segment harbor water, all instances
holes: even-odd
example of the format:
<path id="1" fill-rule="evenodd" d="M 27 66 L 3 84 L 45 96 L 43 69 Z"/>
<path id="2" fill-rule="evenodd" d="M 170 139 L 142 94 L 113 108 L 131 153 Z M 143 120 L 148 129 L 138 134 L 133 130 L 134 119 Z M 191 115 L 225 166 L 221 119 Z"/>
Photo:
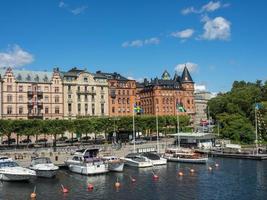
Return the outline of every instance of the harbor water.
<path id="1" fill-rule="evenodd" d="M 165 166 L 141 169 L 126 167 L 123 173 L 109 173 L 105 175 L 91 176 L 84 176 L 72 173 L 67 170 L 60 170 L 56 178 L 52 179 L 37 178 L 27 182 L 0 182 L 0 200 L 23 200 L 30 199 L 30 195 L 36 185 L 37 200 L 57 200 L 62 199 L 67 200 L 104 199 L 113 200 L 117 199 L 128 200 L 177 200 L 197 199 L 204 200 L 222 200 L 227 199 L 252 200 L 263 200 L 267 199 L 267 161 L 259 161 L 222 158 L 213 158 L 209 164 L 205 165 L 174 163 L 169 163 Z M 68 188 L 69 192 L 64 195 L 61 191 L 61 184 Z M 114 185 L 117 179 L 121 183 L 121 187 L 116 189 Z M 94 184 L 94 189 L 90 191 L 87 188 L 88 183 Z M 159 180 L 153 180 L 153 171 L 159 176 Z M 136 179 L 135 183 L 131 182 L 130 175 Z M 182 176 L 177 175 L 181 170 L 184 175 Z M 219 168 L 214 166 L 215 162 L 219 164 Z M 190 173 L 192 167 L 196 172 Z M 212 166 L 212 170 L 208 170 L 209 166 Z"/>

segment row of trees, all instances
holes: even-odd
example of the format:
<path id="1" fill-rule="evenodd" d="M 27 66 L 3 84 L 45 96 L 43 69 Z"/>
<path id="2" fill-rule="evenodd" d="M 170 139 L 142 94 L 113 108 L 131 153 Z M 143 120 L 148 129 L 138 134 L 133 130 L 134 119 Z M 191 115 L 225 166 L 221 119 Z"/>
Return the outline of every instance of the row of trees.
<path id="1" fill-rule="evenodd" d="M 52 135 L 54 139 L 54 146 L 56 146 L 56 141 L 57 137 L 63 135 L 67 131 L 73 134 L 79 135 L 93 133 L 95 134 L 95 139 L 97 134 L 102 133 L 108 134 L 114 132 L 114 128 L 117 132 L 123 131 L 128 132 L 132 131 L 132 117 L 121 117 L 117 118 L 103 117 L 92 117 L 88 118 L 83 118 L 72 120 L 0 120 L 0 134 L 7 136 L 9 140 L 13 132 L 17 135 L 17 143 L 19 136 L 37 136 L 43 134 Z M 152 133 L 156 131 L 156 120 L 155 116 L 135 116 L 135 123 L 136 131 L 144 133 L 148 132 Z M 175 116 L 159 116 L 158 121 L 159 131 L 165 133 L 174 133 L 176 129 L 177 121 Z M 189 117 L 185 116 L 180 116 L 180 127 L 183 131 L 189 124 Z"/>
<path id="2" fill-rule="evenodd" d="M 208 102 L 210 113 L 213 119 L 215 119 L 221 130 L 220 134 L 222 138 L 227 138 L 233 140 L 237 142 L 246 143 L 252 143 L 255 139 L 255 107 L 256 103 L 260 103 L 262 106 L 257 112 L 261 114 L 266 125 L 267 119 L 266 111 L 267 105 L 267 80 L 263 85 L 262 81 L 257 81 L 254 83 L 242 81 L 235 81 L 232 86 L 232 90 L 226 93 L 221 93 L 216 97 L 212 99 Z M 267 141 L 266 128 L 264 125 L 260 125 L 260 129 L 258 129 L 262 142 Z"/>

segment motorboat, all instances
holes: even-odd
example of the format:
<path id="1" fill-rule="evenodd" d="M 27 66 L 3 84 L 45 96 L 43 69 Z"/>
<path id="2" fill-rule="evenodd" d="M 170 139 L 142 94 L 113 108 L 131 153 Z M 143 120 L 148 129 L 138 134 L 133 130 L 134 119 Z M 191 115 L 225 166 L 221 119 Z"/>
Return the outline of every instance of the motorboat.
<path id="1" fill-rule="evenodd" d="M 124 161 L 121 159 L 115 156 L 104 156 L 103 159 L 107 164 L 108 162 L 108 167 L 109 171 L 122 172 L 124 168 Z"/>
<path id="2" fill-rule="evenodd" d="M 202 154 L 196 152 L 190 149 L 182 148 L 168 148 L 170 149 L 166 149 L 164 156 L 168 161 L 177 162 L 189 163 L 202 164 L 206 164 L 208 161 L 208 157 Z"/>
<path id="3" fill-rule="evenodd" d="M 149 158 L 145 157 L 138 153 L 131 153 L 129 154 L 124 158 L 122 159 L 124 160 L 126 165 L 134 167 L 143 168 L 148 167 L 152 167 L 153 165 L 153 164 Z"/>
<path id="4" fill-rule="evenodd" d="M 27 181 L 31 178 L 35 176 L 36 176 L 36 172 L 32 170 L 20 166 L 15 162 L 14 162 L 12 158 L 4 157 L 0 157 L 0 180 L 3 181 Z"/>
<path id="5" fill-rule="evenodd" d="M 99 152 L 99 148 L 87 148 L 89 149 L 84 149 L 76 151 L 72 157 L 67 159 L 65 163 L 68 167 L 70 171 L 81 174 L 86 175 L 91 175 L 107 173 L 108 171 L 108 163 L 104 162 L 104 160 L 98 156 Z"/>
<path id="6" fill-rule="evenodd" d="M 160 156 L 158 153 L 154 152 L 144 152 L 146 153 L 142 153 L 141 155 L 147 158 L 151 161 L 154 166 L 161 165 L 166 165 L 167 163 L 167 159 Z"/>
<path id="7" fill-rule="evenodd" d="M 46 157 L 37 157 L 33 159 L 29 167 L 29 169 L 34 170 L 36 173 L 37 177 L 40 177 L 51 178 L 55 176 L 59 168 L 59 167 L 54 165 L 51 161 L 50 158 Z"/>

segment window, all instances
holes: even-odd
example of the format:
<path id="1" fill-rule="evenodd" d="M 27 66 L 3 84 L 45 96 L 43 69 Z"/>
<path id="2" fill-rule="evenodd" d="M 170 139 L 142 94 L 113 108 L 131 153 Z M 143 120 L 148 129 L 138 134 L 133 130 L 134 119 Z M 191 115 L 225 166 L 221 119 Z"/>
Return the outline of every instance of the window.
<path id="1" fill-rule="evenodd" d="M 23 107 L 19 107 L 19 114 L 23 114 Z"/>
<path id="2" fill-rule="evenodd" d="M 23 86 L 21 85 L 19 85 L 19 92 L 23 92 Z"/>
<path id="3" fill-rule="evenodd" d="M 70 93 L 71 89 L 71 86 L 69 84 L 68 86 L 68 90 Z"/>
<path id="4" fill-rule="evenodd" d="M 23 96 L 21 95 L 19 95 L 19 100 L 18 98 L 19 102 L 23 102 Z"/>
<path id="5" fill-rule="evenodd" d="M 55 96 L 55 103 L 59 103 L 59 96 Z"/>
<path id="6" fill-rule="evenodd" d="M 123 104 L 125 104 L 125 98 L 123 98 L 122 101 Z"/>
<path id="7" fill-rule="evenodd" d="M 103 91 L 103 86 L 101 86 L 101 91 Z"/>
<path id="8" fill-rule="evenodd" d="M 72 107 L 70 103 L 68 105 L 68 112 L 71 112 L 72 111 Z"/>
<path id="9" fill-rule="evenodd" d="M 55 93 L 58 93 L 59 91 L 59 87 L 55 87 Z"/>
<path id="10" fill-rule="evenodd" d="M 112 99 L 112 104 L 115 104 L 115 99 Z"/>
<path id="11" fill-rule="evenodd" d="M 47 86 L 45 86 L 45 92 L 49 92 L 49 87 Z"/>
<path id="12" fill-rule="evenodd" d="M 78 104 L 78 112 L 80 115 L 81 109 L 81 104 Z"/>
<path id="13" fill-rule="evenodd" d="M 92 91 L 94 91 L 94 87 L 92 87 Z"/>
<path id="14" fill-rule="evenodd" d="M 32 87 L 30 86 L 28 86 L 28 91 L 32 91 Z"/>
<path id="15" fill-rule="evenodd" d="M 12 108 L 13 107 L 9 106 L 7 108 L 7 114 L 12 114 Z"/>
<path id="16" fill-rule="evenodd" d="M 78 93 L 80 90 L 80 86 L 78 86 Z"/>
<path id="17" fill-rule="evenodd" d="M 84 89 L 86 93 L 87 91 L 87 86 L 84 86 Z"/>
<path id="18" fill-rule="evenodd" d="M 84 97 L 85 102 L 86 101 L 88 101 L 88 96 L 86 94 Z"/>
<path id="19" fill-rule="evenodd" d="M 45 114 L 48 114 L 49 112 L 49 108 L 47 107 L 45 107 Z"/>
<path id="20" fill-rule="evenodd" d="M 121 93 L 120 89 L 119 91 L 118 89 L 118 95 L 122 94 Z"/>
<path id="21" fill-rule="evenodd" d="M 86 77 L 84 77 L 84 82 L 88 82 L 88 78 Z"/>
<path id="22" fill-rule="evenodd" d="M 41 91 L 41 86 L 38 86 L 37 89 L 39 91 Z"/>
<path id="23" fill-rule="evenodd" d="M 127 98 L 127 104 L 130 104 L 130 100 L 131 99 Z"/>
<path id="24" fill-rule="evenodd" d="M 104 95 L 101 95 L 101 99 L 104 99 Z"/>
<path id="25" fill-rule="evenodd" d="M 122 90 L 122 94 L 125 95 L 125 90 Z"/>
<path id="26" fill-rule="evenodd" d="M 80 95 L 77 95 L 78 99 L 79 102 L 81 100 Z"/>
<path id="27" fill-rule="evenodd" d="M 49 98 L 46 94 L 45 98 L 45 102 L 48 102 L 49 100 Z"/>
<path id="28" fill-rule="evenodd" d="M 8 92 L 12 91 L 12 85 L 7 85 L 7 90 Z"/>
<path id="29" fill-rule="evenodd" d="M 112 107 L 112 113 L 115 113 L 115 107 Z"/>
<path id="30" fill-rule="evenodd" d="M 129 90 L 127 90 L 127 95 L 129 95 Z"/>
<path id="31" fill-rule="evenodd" d="M 71 99 L 71 95 L 68 95 L 68 98 Z"/>
<path id="32" fill-rule="evenodd" d="M 92 96 L 92 102 L 96 101 L 95 100 L 95 98 L 93 94 Z"/>
<path id="33" fill-rule="evenodd" d="M 104 115 L 104 104 L 101 104 L 101 114 Z"/>
<path id="34" fill-rule="evenodd" d="M 55 108 L 55 114 L 59 114 L 60 112 L 60 110 L 58 106 L 56 107 Z"/>
<path id="35" fill-rule="evenodd" d="M 85 112 L 87 115 L 88 111 L 88 104 L 85 104 Z"/>
<path id="36" fill-rule="evenodd" d="M 95 104 L 92 104 L 92 115 L 95 115 Z"/>
<path id="37" fill-rule="evenodd" d="M 121 104 L 121 98 L 118 98 L 118 104 Z"/>
<path id="38" fill-rule="evenodd" d="M 12 95 L 8 94 L 10 95 L 7 95 L 7 102 L 12 102 Z"/>
<path id="39" fill-rule="evenodd" d="M 156 104 L 158 104 L 159 103 L 157 97 L 156 100 Z"/>

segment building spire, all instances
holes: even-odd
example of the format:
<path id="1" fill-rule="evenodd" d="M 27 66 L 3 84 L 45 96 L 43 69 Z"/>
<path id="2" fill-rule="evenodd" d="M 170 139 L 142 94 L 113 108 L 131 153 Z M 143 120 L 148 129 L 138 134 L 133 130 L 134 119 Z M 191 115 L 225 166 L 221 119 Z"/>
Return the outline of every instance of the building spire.
<path id="1" fill-rule="evenodd" d="M 193 83 L 193 80 L 186 65 L 186 63 L 182 74 L 182 80 L 181 78 L 183 84 L 185 82 L 188 83 Z"/>

